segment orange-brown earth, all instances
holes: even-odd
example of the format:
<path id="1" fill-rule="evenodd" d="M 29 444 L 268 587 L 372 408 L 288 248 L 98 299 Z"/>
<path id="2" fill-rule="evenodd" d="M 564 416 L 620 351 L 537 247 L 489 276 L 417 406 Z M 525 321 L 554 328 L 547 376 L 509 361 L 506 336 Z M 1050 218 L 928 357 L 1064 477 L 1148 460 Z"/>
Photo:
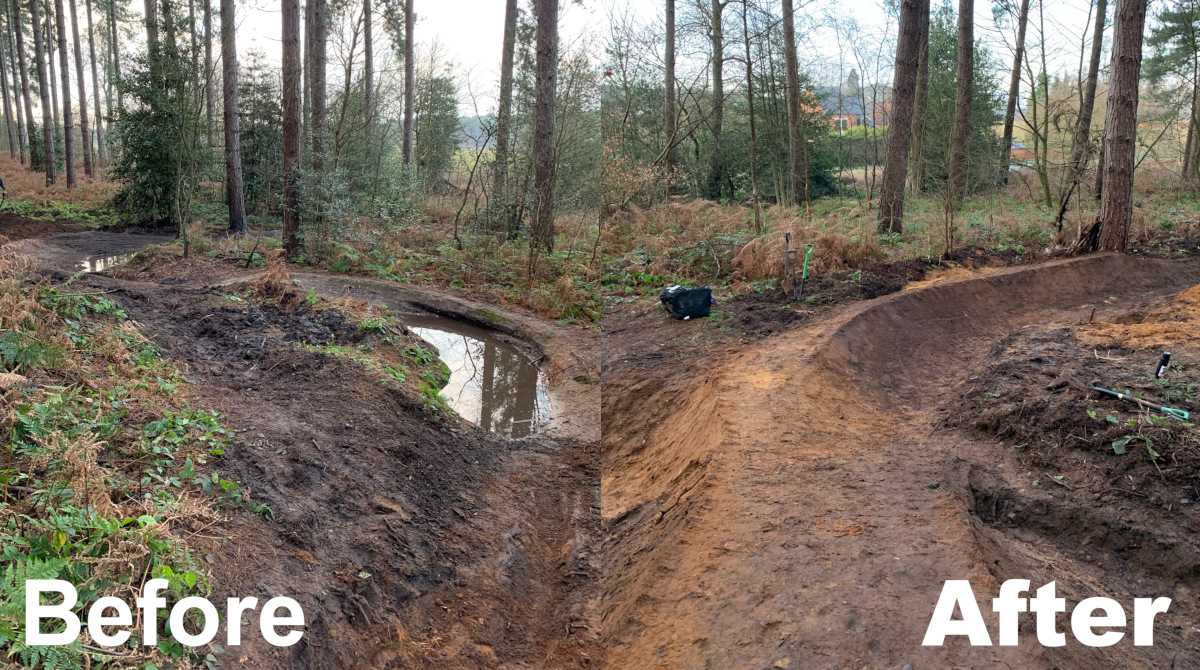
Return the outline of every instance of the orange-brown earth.
<path id="1" fill-rule="evenodd" d="M 1155 299 L 1200 284 L 1200 262 L 1099 255 L 953 277 L 877 299 L 842 306 L 757 341 L 738 332 L 743 320 L 674 322 L 655 306 L 629 305 L 605 317 L 602 420 L 603 636 L 606 665 L 613 668 L 984 668 L 1200 668 L 1200 631 L 1196 597 L 1200 548 L 1197 506 L 1163 498 L 1178 491 L 1151 487 L 1155 466 L 1127 453 L 1125 493 L 1111 491 L 1112 451 L 1077 452 L 1065 471 L 1034 459 L 1026 446 L 971 427 L 975 411 L 965 399 L 975 388 L 966 381 L 1002 377 L 1004 360 L 1025 361 L 1020 347 L 1010 352 L 997 344 L 1024 331 L 1128 319 L 1129 313 L 1156 309 Z M 987 601 L 1008 578 L 1028 578 L 1038 586 L 1053 579 L 1070 606 L 1085 596 L 1109 596 L 1131 608 L 1133 597 L 1170 596 L 1175 604 L 1155 625 L 1155 647 L 1133 647 L 1131 635 L 1107 650 L 1084 647 L 1068 634 L 1068 646 L 1054 650 L 1037 645 L 1031 617 L 1023 619 L 1019 647 L 971 647 L 958 638 L 939 648 L 920 645 L 944 580 L 970 579 L 994 639 L 997 623 Z M 1068 614 L 1058 616 L 1058 630 L 1070 630 Z M 1137 359 L 1126 366 L 1139 369 L 1154 362 Z M 1049 393 L 1041 380 L 1029 392 Z"/>

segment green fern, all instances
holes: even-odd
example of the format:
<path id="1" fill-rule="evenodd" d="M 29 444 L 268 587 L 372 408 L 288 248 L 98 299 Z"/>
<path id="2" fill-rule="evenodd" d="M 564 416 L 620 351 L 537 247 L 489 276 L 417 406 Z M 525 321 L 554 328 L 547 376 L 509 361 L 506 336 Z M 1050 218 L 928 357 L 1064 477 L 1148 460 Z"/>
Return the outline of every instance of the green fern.
<path id="1" fill-rule="evenodd" d="M 0 336 L 0 371 L 23 373 L 33 367 L 53 368 L 63 364 L 66 358 L 65 353 L 61 347 L 53 344 L 48 344 L 19 331 L 6 329 Z"/>
<path id="2" fill-rule="evenodd" d="M 32 559 L 26 562 L 11 562 L 0 578 L 0 650 L 7 646 L 9 659 L 16 657 L 26 668 L 42 668 L 46 670 L 75 670 L 83 666 L 83 655 L 76 642 L 67 647 L 31 647 L 26 644 L 24 631 L 18 632 L 23 622 L 25 611 L 26 581 L 32 579 L 55 579 L 68 565 L 69 561 L 63 557 L 49 560 Z"/>

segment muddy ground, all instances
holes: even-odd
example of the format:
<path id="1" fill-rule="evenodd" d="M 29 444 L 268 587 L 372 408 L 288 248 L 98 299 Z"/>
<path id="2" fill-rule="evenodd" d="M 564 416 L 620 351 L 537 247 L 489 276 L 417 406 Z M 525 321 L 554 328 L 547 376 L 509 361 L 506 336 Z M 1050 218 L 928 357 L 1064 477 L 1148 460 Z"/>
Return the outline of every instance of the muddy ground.
<path id="1" fill-rule="evenodd" d="M 604 552 L 602 636 L 610 667 L 891 668 L 912 667 L 1200 668 L 1200 633 L 1195 596 L 1200 555 L 1195 529 L 1193 444 L 1181 439 L 1154 464 L 1135 442 L 1123 456 L 1111 451 L 1112 434 L 1086 435 L 1094 444 L 1065 447 L 1053 431 L 1095 430 L 1086 403 L 1127 420 L 1134 413 L 1062 388 L 1045 371 L 1067 368 L 1085 377 L 1104 376 L 1088 358 L 1111 356 L 1106 379 L 1137 374 L 1158 360 L 1154 345 L 1127 351 L 1098 329 L 1067 337 L 1079 324 L 1130 324 L 1156 310 L 1163 296 L 1200 284 L 1200 263 L 1099 255 L 1018 268 L 956 273 L 873 300 L 840 304 L 814 317 L 754 318 L 743 331 L 740 316 L 769 312 L 769 303 L 718 322 L 674 322 L 654 306 L 625 306 L 612 322 L 606 314 L 602 451 Z M 1037 646 L 1030 619 L 1023 623 L 1019 648 L 972 648 L 958 640 L 938 649 L 919 645 L 944 579 L 970 579 L 981 601 L 994 595 L 1001 580 L 1015 577 L 1056 584 L 1070 604 L 1092 594 L 1112 597 L 1129 607 L 1133 597 L 1168 596 L 1176 603 L 1157 622 L 1154 648 L 1134 648 L 1129 638 L 1102 652 L 1070 640 L 1061 650 Z M 1057 428 L 1056 417 L 1071 408 L 1071 420 Z M 995 618 L 983 608 L 994 636 Z M 1191 348 L 1176 352 L 1187 364 Z"/>
<path id="2" fill-rule="evenodd" d="M 347 360 L 297 346 L 301 343 L 350 344 L 360 334 L 338 314 L 228 306 L 220 297 L 254 274 L 215 261 L 196 260 L 134 268 L 135 279 L 90 274 L 79 285 L 105 290 L 170 357 L 187 365 L 193 405 L 223 412 L 226 425 L 239 431 L 238 441 L 212 467 L 236 480 L 274 511 L 274 521 L 241 510 L 224 527 L 211 529 L 207 551 L 218 588 L 213 597 L 290 595 L 299 601 L 308 618 L 305 638 L 290 649 L 276 649 L 254 636 L 221 656 L 221 667 L 274 668 L 598 668 L 598 430 L 599 376 L 596 337 L 580 329 L 546 322 L 524 314 L 427 291 L 410 291 L 385 283 L 351 285 L 315 275 L 303 275 L 305 286 L 338 298 L 351 291 L 400 311 L 419 307 L 498 328 L 524 347 L 549 376 L 556 422 L 536 437 L 514 441 L 481 431 L 459 420 L 439 418 L 410 394 L 388 386 Z M 107 235 L 47 237 L 29 249 L 59 278 L 75 271 L 80 255 L 108 255 L 119 247 Z"/>

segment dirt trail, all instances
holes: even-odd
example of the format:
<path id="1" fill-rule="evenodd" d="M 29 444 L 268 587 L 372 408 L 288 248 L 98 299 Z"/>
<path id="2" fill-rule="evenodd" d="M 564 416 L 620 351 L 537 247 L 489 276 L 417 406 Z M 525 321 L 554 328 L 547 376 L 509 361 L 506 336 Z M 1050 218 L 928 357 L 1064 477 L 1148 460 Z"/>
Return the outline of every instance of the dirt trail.
<path id="1" fill-rule="evenodd" d="M 1093 256 L 942 282 L 845 308 L 818 322 L 744 348 L 708 374 L 695 368 L 673 375 L 647 364 L 605 360 L 603 477 L 605 542 L 603 633 L 608 667 L 746 668 L 1055 667 L 1200 667 L 1195 601 L 1197 540 L 1185 527 L 1146 529 L 1119 512 L 1046 491 L 1031 491 L 1016 476 L 1011 451 L 960 432 L 937 429 L 961 382 L 1003 336 L 1032 323 L 1080 321 L 1097 308 L 1097 318 L 1200 282 L 1200 263 L 1140 260 L 1124 256 Z M 1060 596 L 1111 595 L 1128 607 L 1132 597 L 1168 595 L 1177 601 L 1169 616 L 1159 619 L 1154 649 L 1132 648 L 1130 637 L 1103 652 L 1082 647 L 1069 634 L 1067 647 L 1049 651 L 1036 646 L 1032 628 L 1023 625 L 1020 648 L 970 647 L 959 639 L 940 649 L 919 646 L 938 594 L 945 579 L 971 579 L 993 632 L 995 624 L 986 601 L 1004 578 L 1058 579 Z M 1184 562 L 1173 572 L 1150 560 L 1103 558 L 1133 537 Z M 648 432 L 640 427 L 653 418 L 662 424 Z"/>
<path id="2" fill-rule="evenodd" d="M 418 308 L 466 319 L 502 332 L 542 365 L 559 415 L 555 424 L 533 438 L 510 440 L 456 421 L 439 421 L 411 395 L 389 386 L 346 359 L 292 345 L 297 342 L 340 342 L 358 329 L 332 312 L 314 314 L 233 304 L 223 296 L 254 275 L 213 261 L 195 259 L 138 274 L 138 281 L 88 274 L 76 284 L 106 290 L 169 356 L 188 365 L 193 405 L 220 410 L 240 437 L 213 466 L 274 509 L 274 522 L 240 511 L 216 535 L 230 537 L 210 549 L 217 588 L 213 598 L 288 595 L 297 599 L 307 615 L 307 634 L 299 644 L 287 649 L 271 648 L 255 636 L 221 656 L 222 667 L 271 668 L 584 668 L 598 665 L 598 480 L 599 379 L 597 338 L 585 331 L 443 293 L 311 274 L 299 275 L 303 286 L 337 299 L 347 292 L 405 312 Z M 58 277 L 75 272 L 80 256 L 105 255 L 117 247 L 115 238 L 91 235 L 93 248 L 76 235 L 48 238 L 28 247 Z"/>

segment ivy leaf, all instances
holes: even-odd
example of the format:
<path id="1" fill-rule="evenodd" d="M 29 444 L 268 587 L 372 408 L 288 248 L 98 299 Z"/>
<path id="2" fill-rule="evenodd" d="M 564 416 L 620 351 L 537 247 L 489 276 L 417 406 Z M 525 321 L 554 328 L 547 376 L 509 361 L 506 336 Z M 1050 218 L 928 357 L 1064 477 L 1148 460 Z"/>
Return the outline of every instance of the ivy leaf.
<path id="1" fill-rule="evenodd" d="M 1121 455 L 1126 453 L 1126 445 L 1128 441 L 1127 439 L 1121 439 L 1113 441 L 1112 445 L 1113 449 L 1116 454 Z"/>

